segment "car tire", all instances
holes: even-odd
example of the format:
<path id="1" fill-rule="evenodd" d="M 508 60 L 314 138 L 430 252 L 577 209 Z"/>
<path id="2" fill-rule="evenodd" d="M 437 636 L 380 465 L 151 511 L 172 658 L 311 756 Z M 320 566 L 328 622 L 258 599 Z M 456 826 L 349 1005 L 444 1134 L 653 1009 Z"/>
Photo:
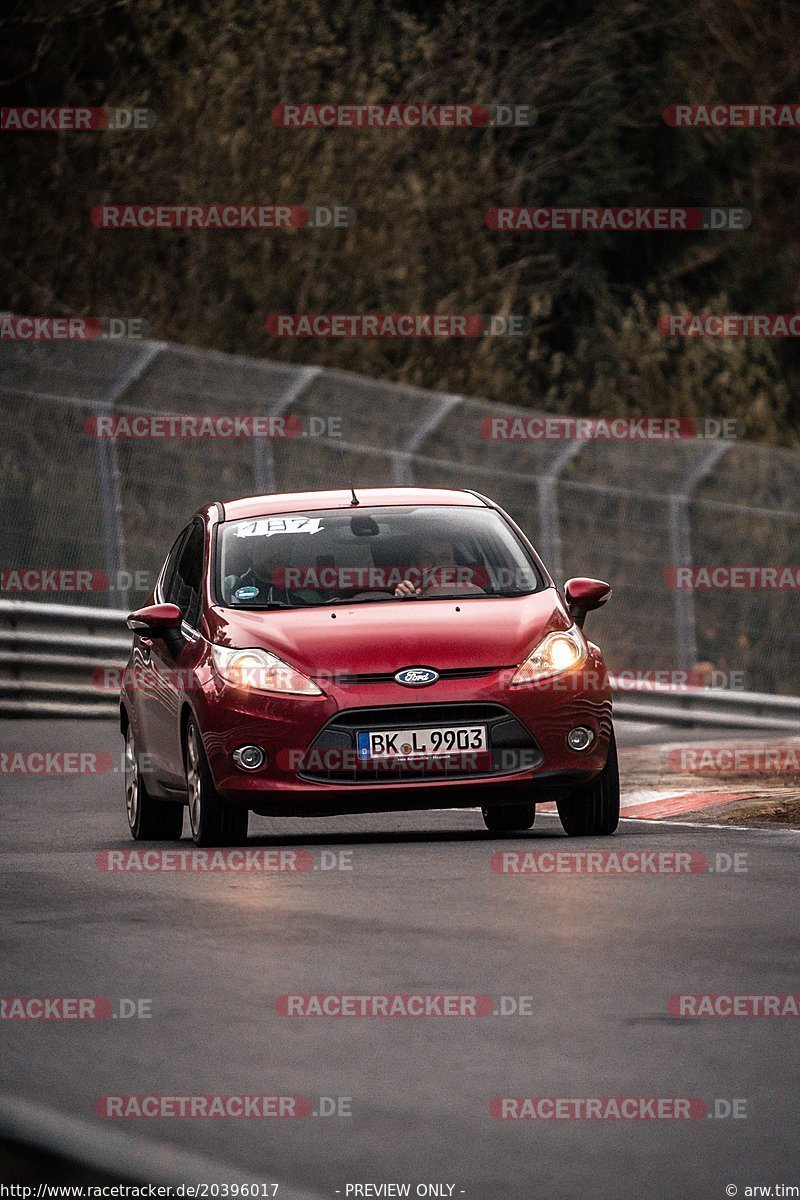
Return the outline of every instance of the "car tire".
<path id="1" fill-rule="evenodd" d="M 515 804 L 481 809 L 484 822 L 489 831 L 495 833 L 506 833 L 529 830 L 533 826 L 535 818 L 535 804 L 526 802 Z"/>
<path id="2" fill-rule="evenodd" d="M 240 844 L 247 839 L 249 814 L 248 809 L 231 806 L 220 796 L 215 787 L 198 727 L 193 717 L 187 723 L 184 742 L 184 754 L 190 823 L 193 840 L 197 846 L 232 846 Z"/>
<path id="3" fill-rule="evenodd" d="M 125 736 L 124 766 L 126 809 L 129 828 L 134 840 L 177 840 L 181 838 L 183 826 L 183 805 L 171 802 L 154 799 L 148 792 L 141 773 L 132 727 L 129 723 Z"/>
<path id="4" fill-rule="evenodd" d="M 600 774 L 588 784 L 571 793 L 568 797 L 557 800 L 557 810 L 564 830 L 570 836 L 606 836 L 614 833 L 619 823 L 620 805 L 620 789 L 616 740 L 612 729 L 606 763 Z"/>

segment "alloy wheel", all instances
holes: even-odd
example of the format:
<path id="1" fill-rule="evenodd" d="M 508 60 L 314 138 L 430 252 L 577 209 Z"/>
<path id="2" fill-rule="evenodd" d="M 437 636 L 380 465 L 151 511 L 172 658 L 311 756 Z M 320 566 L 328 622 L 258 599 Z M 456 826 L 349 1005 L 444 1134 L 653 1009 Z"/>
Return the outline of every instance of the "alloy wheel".
<path id="1" fill-rule="evenodd" d="M 187 753 L 186 772 L 188 792 L 188 803 L 190 822 L 193 835 L 197 836 L 199 829 L 201 816 L 202 788 L 200 769 L 200 753 L 198 743 L 198 736 L 196 727 L 192 721 L 189 726 L 187 733 Z"/>
<path id="2" fill-rule="evenodd" d="M 128 823 L 131 829 L 135 827 L 140 805 L 140 781 L 138 763 L 136 756 L 132 730 L 129 725 L 126 734 L 124 757 L 125 787 L 126 807 Z"/>

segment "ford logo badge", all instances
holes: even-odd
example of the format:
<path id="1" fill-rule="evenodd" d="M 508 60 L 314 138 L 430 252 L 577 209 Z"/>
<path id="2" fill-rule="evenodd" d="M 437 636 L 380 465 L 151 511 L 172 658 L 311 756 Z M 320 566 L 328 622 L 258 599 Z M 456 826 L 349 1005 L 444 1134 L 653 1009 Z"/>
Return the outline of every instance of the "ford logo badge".
<path id="1" fill-rule="evenodd" d="M 399 684 L 410 687 L 421 687 L 428 686 L 436 682 L 439 678 L 439 673 L 433 669 L 424 667 L 414 667 L 401 670 L 396 673 L 394 677 Z"/>

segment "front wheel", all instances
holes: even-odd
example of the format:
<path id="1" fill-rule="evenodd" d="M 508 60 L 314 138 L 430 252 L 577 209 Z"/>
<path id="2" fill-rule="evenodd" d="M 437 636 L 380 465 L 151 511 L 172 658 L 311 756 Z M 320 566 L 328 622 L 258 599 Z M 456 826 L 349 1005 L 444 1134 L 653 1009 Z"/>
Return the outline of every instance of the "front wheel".
<path id="1" fill-rule="evenodd" d="M 238 845 L 246 840 L 249 814 L 247 809 L 232 806 L 222 799 L 216 790 L 195 719 L 191 717 L 187 725 L 185 740 L 185 764 L 190 822 L 193 839 L 197 846 L 227 846 Z"/>
<path id="2" fill-rule="evenodd" d="M 606 836 L 614 833 L 619 823 L 620 805 L 620 790 L 617 751 L 614 733 L 612 729 L 605 767 L 594 780 L 571 793 L 568 797 L 557 800 L 557 809 L 564 830 L 570 836 Z"/>
<path id="3" fill-rule="evenodd" d="M 154 799 L 147 791 L 139 765 L 132 727 L 129 723 L 125 736 L 125 749 L 124 753 L 126 810 L 131 836 L 136 840 L 177 840 L 181 838 L 183 823 L 183 805 Z"/>
<path id="4" fill-rule="evenodd" d="M 489 808 L 485 807 L 481 809 L 484 822 L 488 830 L 495 833 L 506 833 L 529 830 L 533 826 L 535 818 L 535 805 L 531 803 L 519 803 L 510 805 Z"/>

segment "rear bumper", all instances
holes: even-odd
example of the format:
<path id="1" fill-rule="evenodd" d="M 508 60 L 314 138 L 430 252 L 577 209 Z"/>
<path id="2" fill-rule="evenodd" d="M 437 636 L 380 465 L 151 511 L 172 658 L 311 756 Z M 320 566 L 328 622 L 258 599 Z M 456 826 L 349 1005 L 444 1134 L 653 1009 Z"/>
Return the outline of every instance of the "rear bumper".
<path id="1" fill-rule="evenodd" d="M 227 801 L 266 815 L 318 816 L 327 814 L 486 806 L 525 801 L 550 801 L 597 776 L 605 764 L 611 730 L 611 696 L 607 687 L 564 680 L 521 688 L 508 687 L 507 671 L 479 678 L 442 681 L 420 695 L 393 682 L 329 688 L 325 696 L 286 698 L 248 693 L 229 687 L 193 698 L 212 774 L 219 792 Z M 503 713 L 518 725 L 512 737 L 507 726 L 492 759 L 460 764 L 456 775 L 440 766 L 430 773 L 401 777 L 391 770 L 365 777 L 353 767 L 352 759 L 334 760 L 332 772 L 317 760 L 310 772 L 307 767 L 309 751 L 325 746 L 325 730 L 369 728 L 372 720 L 402 728 L 438 723 L 432 711 L 446 708 L 454 715 L 461 709 L 467 722 L 475 721 L 475 711 L 494 709 L 499 727 Z M 233 762 L 234 749 L 249 743 L 260 745 L 269 757 L 263 768 L 246 773 Z M 566 735 L 577 725 L 589 726 L 596 738 L 588 751 L 575 752 L 566 745 Z M 597 656 L 593 678 L 603 678 L 602 659 Z M 519 728 L 527 735 L 527 745 L 520 745 Z"/>

